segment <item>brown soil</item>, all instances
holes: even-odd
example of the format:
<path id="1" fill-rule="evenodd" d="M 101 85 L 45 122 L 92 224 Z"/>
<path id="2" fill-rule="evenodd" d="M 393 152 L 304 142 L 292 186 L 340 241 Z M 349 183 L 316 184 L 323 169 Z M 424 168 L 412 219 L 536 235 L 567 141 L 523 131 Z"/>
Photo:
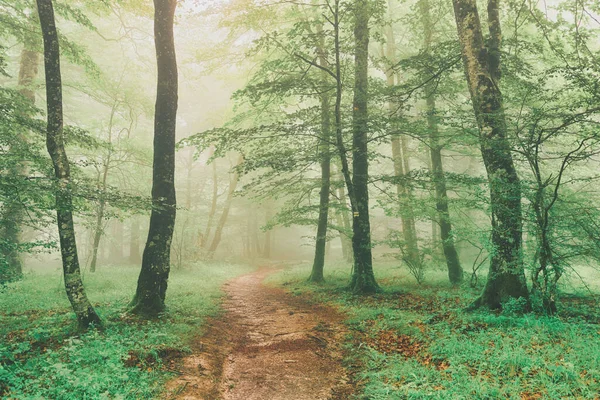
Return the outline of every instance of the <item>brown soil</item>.
<path id="1" fill-rule="evenodd" d="M 224 305 L 226 311 L 224 315 L 209 322 L 209 329 L 193 346 L 193 355 L 184 358 L 179 370 L 180 376 L 167 384 L 168 399 L 241 399 L 290 400 L 349 399 L 353 391 L 348 372 L 341 366 L 342 354 L 340 346 L 346 333 L 342 324 L 343 316 L 331 307 L 312 304 L 302 298 L 291 295 L 280 289 L 263 285 L 263 281 L 274 269 L 262 268 L 255 272 L 232 280 L 224 286 L 227 296 Z"/>

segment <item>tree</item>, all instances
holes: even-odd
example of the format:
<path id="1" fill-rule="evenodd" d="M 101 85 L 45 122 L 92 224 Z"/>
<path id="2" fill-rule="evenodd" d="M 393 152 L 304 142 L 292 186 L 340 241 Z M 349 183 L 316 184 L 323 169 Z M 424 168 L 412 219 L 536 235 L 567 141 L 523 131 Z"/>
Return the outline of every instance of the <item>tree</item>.
<path id="1" fill-rule="evenodd" d="M 440 136 L 436 113 L 436 98 L 435 85 L 432 80 L 425 87 L 427 122 L 429 133 L 429 144 L 431 163 L 431 172 L 434 185 L 436 208 L 438 216 L 437 221 L 433 221 L 439 223 L 443 251 L 446 261 L 448 272 L 448 276 L 451 283 L 455 285 L 461 283 L 463 279 L 463 272 L 459 257 L 455 245 L 452 224 L 448 204 L 447 188 L 442 159 L 442 146 L 440 142 Z M 419 3 L 423 27 L 424 39 L 424 49 L 428 54 L 432 43 L 433 27 L 430 13 L 431 13 L 429 0 L 420 0 Z M 434 236 L 434 244 L 436 239 Z"/>
<path id="2" fill-rule="evenodd" d="M 176 213 L 176 198 L 174 181 L 175 167 L 175 140 L 178 99 L 178 75 L 173 33 L 174 17 L 177 0 L 154 0 L 154 33 L 158 71 L 157 78 L 158 82 L 155 108 L 152 201 L 153 206 L 151 214 L 149 232 L 142 258 L 142 266 L 135 296 L 131 304 L 131 313 L 152 316 L 164 311 L 167 286 L 170 269 L 170 250 L 174 229 Z"/>
<path id="3" fill-rule="evenodd" d="M 370 7 L 368 1 L 356 0 L 354 4 L 355 18 L 355 79 L 353 109 L 353 176 L 351 185 L 348 189 L 353 207 L 353 236 L 352 241 L 354 257 L 354 268 L 351 283 L 351 288 L 354 292 L 365 293 L 377 292 L 379 288 L 374 276 L 372 262 L 368 183 L 369 179 L 368 136 L 368 60 Z"/>
<path id="4" fill-rule="evenodd" d="M 73 210 L 72 197 L 70 191 L 70 167 L 64 144 L 62 92 L 59 45 L 54 15 L 52 0 L 37 0 L 37 7 L 43 36 L 45 69 L 47 108 L 47 130 L 46 139 L 47 149 L 53 163 L 56 182 L 55 196 L 56 200 L 57 219 L 66 293 L 76 315 L 80 328 L 86 329 L 92 326 L 100 326 L 102 322 L 87 298 L 81 278 L 73 218 Z"/>
<path id="5" fill-rule="evenodd" d="M 407 177 L 410 172 L 408 160 L 408 155 L 406 138 L 397 133 L 393 133 L 391 139 L 391 146 L 394 171 L 394 175 L 398 182 L 396 185 L 396 195 L 403 211 L 401 214 L 403 243 L 401 247 L 402 251 L 402 258 L 416 277 L 419 282 L 423 274 L 423 267 L 419 251 L 414 212 L 412 205 L 413 200 L 413 194 L 411 189 L 407 183 Z M 396 54 L 397 50 L 392 21 L 390 18 L 390 22 L 386 30 L 386 56 L 390 65 L 386 70 L 387 85 L 391 88 L 396 84 L 396 81 L 399 77 L 395 70 L 397 62 L 397 58 Z M 401 109 L 395 102 L 391 101 L 388 104 L 391 118 Z M 393 126 L 394 131 L 397 131 L 397 126 Z M 390 16 L 391 18 L 391 6 L 390 8 Z"/>
<path id="6" fill-rule="evenodd" d="M 511 298 L 528 298 L 528 293 L 522 259 L 521 187 L 513 161 L 510 144 L 507 138 L 507 129 L 503 105 L 502 95 L 499 89 L 500 67 L 500 22 L 498 17 L 497 2 L 490 1 L 488 12 L 490 32 L 489 48 L 485 47 L 477 6 L 475 0 L 453 0 L 458 35 L 462 51 L 463 63 L 474 112 L 479 130 L 479 141 L 489 183 L 492 220 L 492 243 L 494 247 L 491 259 L 487 282 L 481 297 L 474 302 L 473 307 L 486 306 L 495 309 L 502 307 L 502 303 Z"/>
<path id="7" fill-rule="evenodd" d="M 24 215 L 24 209 L 17 197 L 7 199 L 9 204 L 5 204 L 4 212 L 1 219 L 2 232 L 1 232 L 3 239 L 9 244 L 3 250 L 3 255 L 7 263 L 6 272 L 2 274 L 7 278 L 0 278 L 0 281 L 10 281 L 22 278 L 22 264 L 20 252 L 22 222 Z M 21 55 L 18 84 L 20 93 L 34 105 L 35 103 L 35 91 L 30 87 L 37 75 L 40 55 L 34 50 L 34 43 L 30 40 L 26 40 Z M 15 165 L 9 172 L 21 177 L 25 174 L 26 167 L 24 163 L 20 162 Z M 19 140 L 26 141 L 26 136 L 22 134 Z M 31 20 L 36 20 L 37 16 Z"/>
<path id="8" fill-rule="evenodd" d="M 330 151 L 331 129 L 331 123 L 330 96 L 326 88 L 323 88 L 320 95 L 321 99 L 321 127 L 320 138 L 318 146 L 320 155 L 321 179 L 321 186 L 319 196 L 319 213 L 316 238 L 315 253 L 311 274 L 308 280 L 314 282 L 322 282 L 324 279 L 323 273 L 325 261 L 325 252 L 326 248 L 328 223 L 331 173 L 331 156 Z M 320 46 L 318 47 L 319 63 L 322 67 L 326 67 L 327 63 L 324 51 L 324 43 L 322 26 L 318 26 L 318 31 L 320 38 Z M 323 83 L 326 84 L 327 80 L 327 76 L 325 72 L 321 70 L 323 77 Z"/>

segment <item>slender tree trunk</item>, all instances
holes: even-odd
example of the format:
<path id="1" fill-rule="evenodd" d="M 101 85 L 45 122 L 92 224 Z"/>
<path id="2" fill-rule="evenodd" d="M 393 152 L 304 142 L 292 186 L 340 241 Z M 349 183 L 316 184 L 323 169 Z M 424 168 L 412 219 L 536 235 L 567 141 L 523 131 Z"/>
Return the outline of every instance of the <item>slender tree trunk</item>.
<path id="1" fill-rule="evenodd" d="M 265 233 L 265 241 L 263 249 L 263 257 L 267 259 L 271 259 L 271 252 L 272 238 L 271 229 L 267 229 Z M 272 204 L 267 204 L 265 216 L 265 223 L 268 224 L 273 215 Z"/>
<path id="2" fill-rule="evenodd" d="M 311 274 L 307 280 L 318 283 L 324 281 L 324 270 L 329 208 L 331 167 L 331 159 L 329 142 L 331 135 L 330 104 L 328 92 L 324 91 L 321 95 L 321 134 L 319 146 L 319 153 L 321 160 L 321 181 L 319 211 L 314 260 Z M 327 63 L 323 49 L 323 42 L 318 50 L 321 66 L 326 67 Z M 319 33 L 322 34 L 322 29 L 318 29 Z M 323 82 L 327 77 L 323 75 Z"/>
<path id="3" fill-rule="evenodd" d="M 354 257 L 354 268 L 351 283 L 351 289 L 358 293 L 372 293 L 378 291 L 379 287 L 375 279 L 372 263 L 368 183 L 369 179 L 368 142 L 368 69 L 369 26 L 370 12 L 369 2 L 364 0 L 355 0 L 355 27 L 354 31 L 355 41 L 355 80 L 353 110 L 353 195 L 354 199 L 353 212 L 353 236 L 352 240 Z"/>
<path id="4" fill-rule="evenodd" d="M 174 17 L 177 0 L 154 0 L 155 11 L 154 18 L 154 32 L 158 71 L 157 99 L 155 109 L 152 201 L 153 205 L 148 236 L 142 259 L 142 266 L 138 281 L 137 291 L 131 304 L 133 313 L 151 316 L 156 315 L 165 309 L 165 300 L 170 267 L 170 252 L 174 229 L 176 213 L 176 197 L 174 181 L 175 169 L 175 151 L 176 121 L 178 101 L 178 75 L 173 33 Z"/>
<path id="5" fill-rule="evenodd" d="M 59 44 L 55 21 L 52 0 L 37 0 L 37 5 L 44 44 L 47 109 L 47 116 L 48 120 L 46 142 L 48 151 L 53 163 L 57 186 L 56 193 L 57 221 L 60 243 L 66 292 L 77 318 L 80 328 L 86 329 L 93 325 L 100 326 L 102 322 L 87 298 L 81 278 L 73 218 L 73 208 L 70 187 L 70 167 L 64 144 L 62 90 Z"/>
<path id="6" fill-rule="evenodd" d="M 210 241 L 209 241 L 212 229 L 213 222 L 216 215 L 217 208 L 218 190 L 218 182 L 216 160 L 213 160 L 212 165 L 213 179 L 213 190 L 212 195 L 211 208 L 209 212 L 208 220 L 205 231 L 203 237 L 203 247 L 208 250 Z"/>
<path id="7" fill-rule="evenodd" d="M 3 256 L 6 261 L 5 267 L 0 266 L 0 284 L 7 282 L 18 280 L 22 278 L 22 262 L 19 248 L 21 243 L 21 237 L 22 225 L 24 214 L 23 206 L 17 196 L 10 196 L 4 205 L 4 212 L 1 218 L 2 231 L 0 233 L 7 246 L 3 248 Z M 38 52 L 34 51 L 35 44 L 30 40 L 26 40 L 20 57 L 20 61 L 18 81 L 19 92 L 33 104 L 35 104 L 35 92 L 32 87 L 33 82 L 37 76 L 40 57 Z M 26 165 L 23 163 L 19 163 L 8 172 L 17 176 L 23 176 L 26 172 Z M 31 17 L 31 23 L 38 23 L 35 11 Z M 27 139 L 25 135 L 20 135 L 20 140 L 26 141 Z"/>
<path id="8" fill-rule="evenodd" d="M 436 114 L 436 96 L 434 84 L 428 84 L 426 88 L 427 121 L 429 134 L 431 166 L 432 177 L 434 184 L 437 215 L 438 217 L 436 222 L 439 223 L 443 251 L 447 265 L 449 280 L 454 285 L 460 284 L 463 279 L 463 271 L 455 245 L 454 238 L 448 204 L 447 190 L 442 158 L 442 147 L 440 143 L 439 132 Z M 429 53 L 432 41 L 433 29 L 431 20 L 429 0 L 420 0 L 420 6 L 425 38 L 424 43 L 425 51 Z M 433 243 L 437 243 L 437 237 L 433 236 Z"/>
<path id="9" fill-rule="evenodd" d="M 453 0 L 459 40 L 461 44 L 464 67 L 475 115 L 479 129 L 479 138 L 481 150 L 488 177 L 492 218 L 492 242 L 494 246 L 486 285 L 481 297 L 473 303 L 473 307 L 484 306 L 496 309 L 502 307 L 502 303 L 510 298 L 528 297 L 528 293 L 521 254 L 522 234 L 521 203 L 521 192 L 519 179 L 513 163 L 510 145 L 507 139 L 507 130 L 502 98 L 498 83 L 500 60 L 494 61 L 494 47 L 491 58 L 485 46 L 478 12 L 475 0 Z M 500 44 L 499 21 L 497 27 L 490 30 L 492 37 L 490 42 Z M 494 9 L 489 17 L 494 18 Z"/>
<path id="10" fill-rule="evenodd" d="M 231 205 L 235 191 L 236 190 L 239 178 L 239 175 L 237 171 L 235 171 L 232 178 L 230 183 L 229 188 L 222 213 L 218 222 L 213 239 L 210 246 L 208 250 L 209 258 L 213 257 L 220 243 L 222 236 L 223 230 L 226 224 L 230 210 Z M 237 165 L 239 165 L 244 161 L 241 155 Z"/>
<path id="11" fill-rule="evenodd" d="M 129 259 L 129 263 L 133 264 L 137 264 L 141 262 L 140 251 L 140 225 L 139 220 L 137 216 L 133 216 L 131 220 L 130 237 Z"/>
<path id="12" fill-rule="evenodd" d="M 98 250 L 101 239 L 104 232 L 104 218 L 106 206 L 106 194 L 108 182 L 108 177 L 112 156 L 112 151 L 109 146 L 106 157 L 103 161 L 102 167 L 101 176 L 98 176 L 98 189 L 100 194 L 98 203 L 96 224 L 94 232 L 94 236 L 92 254 L 92 259 L 90 265 L 90 272 L 94 273 L 96 271 Z M 112 135 L 114 118 L 120 101 L 115 101 L 111 109 L 108 127 L 108 144 L 112 146 Z"/>
<path id="13" fill-rule="evenodd" d="M 455 245 L 448 204 L 446 184 L 442 161 L 441 148 L 439 144 L 439 133 L 435 116 L 435 102 L 433 93 L 429 93 L 427 100 L 428 114 L 427 118 L 430 137 L 430 151 L 432 170 L 432 176 L 435 187 L 435 198 L 443 250 L 447 266 L 449 279 L 452 284 L 456 285 L 461 283 L 463 279 L 463 272 Z"/>
<path id="14" fill-rule="evenodd" d="M 98 206 L 96 220 L 96 224 L 94 228 L 94 234 L 92 248 L 92 257 L 90 265 L 90 272 L 93 273 L 96 271 L 98 252 L 100 241 L 102 236 L 104 219 L 105 203 L 104 199 L 101 198 Z"/>
<path id="15" fill-rule="evenodd" d="M 418 242 L 416 231 L 416 227 L 412 205 L 412 193 L 409 189 L 406 184 L 397 183 L 396 190 L 400 205 L 403 209 L 401 214 L 402 232 L 404 241 L 403 256 L 404 261 L 419 269 L 421 268 L 421 259 L 419 255 Z M 394 174 L 397 178 L 404 179 L 409 170 L 408 154 L 405 138 L 395 134 L 391 140 L 393 165 L 394 165 Z M 394 87 L 397 76 L 392 67 L 397 63 L 395 39 L 391 20 L 386 33 L 387 38 L 386 49 L 387 57 L 390 63 L 390 68 L 386 69 L 387 85 L 390 87 Z M 399 110 L 398 105 L 391 102 L 388 105 L 391 116 Z"/>

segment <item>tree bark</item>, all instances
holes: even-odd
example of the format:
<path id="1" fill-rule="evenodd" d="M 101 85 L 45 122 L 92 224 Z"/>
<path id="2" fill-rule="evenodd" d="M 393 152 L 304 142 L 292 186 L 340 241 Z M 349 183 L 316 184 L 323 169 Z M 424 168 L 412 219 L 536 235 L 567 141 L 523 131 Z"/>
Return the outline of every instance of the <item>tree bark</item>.
<path id="1" fill-rule="evenodd" d="M 351 281 L 351 290 L 358 293 L 370 293 L 377 292 L 379 288 L 374 275 L 372 262 L 368 183 L 369 178 L 368 141 L 368 60 L 370 8 L 367 0 L 355 0 L 354 4 L 355 12 L 355 26 L 354 30 L 355 44 L 355 79 L 353 109 L 353 176 L 352 182 L 354 202 L 353 207 L 353 236 L 352 241 L 354 257 L 354 268 Z"/>
<path id="2" fill-rule="evenodd" d="M 178 100 L 178 75 L 173 33 L 174 17 L 177 0 L 154 0 L 155 11 L 154 18 L 154 32 L 158 72 L 157 96 L 155 110 L 152 200 L 153 205 L 148 236 L 142 259 L 142 266 L 135 296 L 131 304 L 131 312 L 142 315 L 154 316 L 165 310 L 165 300 L 170 267 L 170 250 L 173 236 L 176 214 L 176 196 L 174 183 L 176 123 Z"/>
<path id="3" fill-rule="evenodd" d="M 463 271 L 455 245 L 454 238 L 448 204 L 447 190 L 442 158 L 442 147 L 440 143 L 439 132 L 436 114 L 436 100 L 435 85 L 432 82 L 425 87 L 426 93 L 427 120 L 429 135 L 429 141 L 432 179 L 434 184 L 436 208 L 438 217 L 436 222 L 439 224 L 443 251 L 446 261 L 448 272 L 449 281 L 454 285 L 460 284 L 463 279 Z M 431 21 L 429 0 L 420 0 L 421 13 L 424 31 L 424 43 L 425 51 L 429 54 L 433 33 L 433 26 Z M 433 246 L 437 241 L 437 237 L 433 236 Z"/>
<path id="4" fill-rule="evenodd" d="M 473 107 L 479 130 L 479 140 L 484 163 L 487 171 L 490 194 L 492 221 L 492 243 L 494 247 L 491 259 L 487 283 L 481 296 L 471 307 L 485 306 L 495 309 L 501 308 L 503 302 L 509 299 L 522 297 L 528 299 L 528 293 L 523 266 L 521 250 L 522 239 L 521 194 L 520 183 L 513 162 L 510 145 L 507 139 L 507 129 L 502 98 L 498 85 L 499 61 L 496 66 L 490 59 L 488 50 L 485 46 L 478 12 L 475 0 L 453 0 L 459 40 L 461 44 L 464 67 Z M 495 37 L 491 40 L 500 43 L 500 37 Z M 499 28 L 489 32 L 499 34 Z"/>
<path id="5" fill-rule="evenodd" d="M 64 144 L 62 90 L 59 44 L 55 21 L 53 6 L 51 0 L 37 0 L 37 5 L 44 44 L 45 73 L 46 83 L 47 111 L 47 132 L 46 141 L 47 149 L 53 163 L 57 187 L 55 194 L 56 198 L 57 218 L 66 293 L 76 315 L 80 328 L 86 329 L 93 325 L 100 326 L 102 322 L 87 298 L 81 278 L 74 226 L 72 199 L 70 189 L 70 167 Z"/>

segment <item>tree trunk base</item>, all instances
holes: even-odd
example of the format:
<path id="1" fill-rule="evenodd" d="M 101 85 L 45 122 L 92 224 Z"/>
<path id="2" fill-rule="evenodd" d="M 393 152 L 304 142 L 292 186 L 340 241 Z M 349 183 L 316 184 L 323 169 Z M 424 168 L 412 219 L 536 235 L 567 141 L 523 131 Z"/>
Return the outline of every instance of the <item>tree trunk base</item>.
<path id="1" fill-rule="evenodd" d="M 146 299 L 145 301 L 141 300 L 136 296 L 133 300 L 129 305 L 128 313 L 142 317 L 147 318 L 155 318 L 166 310 L 166 306 L 163 301 L 155 297 L 151 297 Z"/>
<path id="2" fill-rule="evenodd" d="M 373 294 L 382 292 L 382 290 L 376 282 L 374 277 L 369 274 L 358 274 L 353 276 L 349 289 L 356 294 Z"/>

